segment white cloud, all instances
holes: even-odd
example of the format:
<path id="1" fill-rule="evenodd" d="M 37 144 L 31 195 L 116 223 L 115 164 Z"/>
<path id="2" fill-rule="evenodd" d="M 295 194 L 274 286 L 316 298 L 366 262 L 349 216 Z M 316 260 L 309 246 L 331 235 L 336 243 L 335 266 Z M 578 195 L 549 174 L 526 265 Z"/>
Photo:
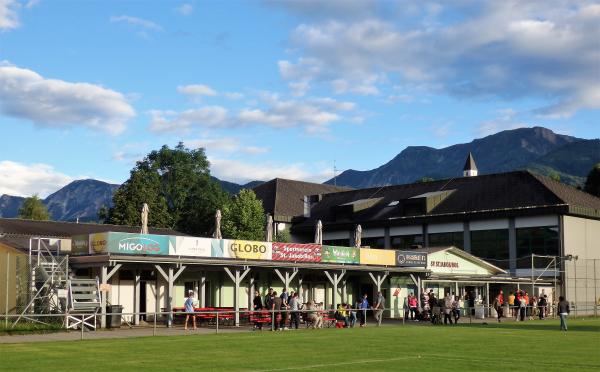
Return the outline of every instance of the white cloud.
<path id="1" fill-rule="evenodd" d="M 201 84 L 190 84 L 192 85 L 178 86 L 177 88 L 177 92 L 188 96 L 217 96 L 218 93 L 214 89 L 207 85 Z"/>
<path id="2" fill-rule="evenodd" d="M 491 120 L 484 121 L 479 124 L 476 129 L 476 134 L 478 138 L 484 137 L 490 135 L 495 134 L 501 131 L 527 127 L 531 126 L 524 123 L 519 122 L 516 118 L 518 114 L 513 108 L 507 108 L 496 111 L 497 117 Z"/>
<path id="3" fill-rule="evenodd" d="M 154 132 L 173 132 L 184 133 L 188 132 L 195 127 L 220 127 L 229 125 L 228 112 L 226 108 L 219 106 L 206 106 L 201 108 L 185 110 L 181 112 L 156 110 L 150 111 L 151 119 L 150 130 Z"/>
<path id="4" fill-rule="evenodd" d="M 302 163 L 295 163 L 287 164 L 276 162 L 268 162 L 262 163 L 239 161 L 208 156 L 211 166 L 211 174 L 220 179 L 243 184 L 255 180 L 269 180 L 277 177 L 312 182 L 323 182 L 332 177 L 332 170 L 322 166 Z"/>
<path id="5" fill-rule="evenodd" d="M 175 8 L 177 12 L 181 14 L 181 15 L 188 16 L 192 14 L 194 10 L 194 8 L 191 4 L 187 3 L 184 3 L 178 7 Z"/>
<path id="6" fill-rule="evenodd" d="M 121 93 L 100 86 L 87 83 L 73 83 L 55 79 L 47 79 L 33 71 L 4 63 L 0 63 L 0 111 L 7 116 L 29 120 L 39 126 L 52 127 L 73 127 L 82 126 L 97 130 L 101 130 L 113 134 L 117 134 L 123 131 L 128 120 L 135 116 L 135 112 Z"/>
<path id="7" fill-rule="evenodd" d="M 214 128 L 237 127 L 252 125 L 262 125 L 274 128 L 304 127 L 308 133 L 326 132 L 330 124 L 340 121 L 343 117 L 340 113 L 355 110 L 355 104 L 351 102 L 340 101 L 330 98 L 309 98 L 301 100 L 292 99 L 288 100 L 281 99 L 278 94 L 267 92 L 259 92 L 257 107 L 245 107 L 240 109 L 235 113 L 231 113 L 225 108 L 221 106 L 206 106 L 181 112 L 157 110 L 151 111 L 151 121 L 150 130 L 156 132 L 172 132 L 187 133 L 194 127 L 210 127 Z"/>
<path id="8" fill-rule="evenodd" d="M 30 196 L 37 193 L 42 199 L 74 180 L 73 178 L 57 171 L 50 165 L 38 163 L 31 164 L 27 164 L 10 161 L 0 161 L 0 177 L 3 181 L 0 184 L 0 195 L 5 194 L 17 196 Z"/>
<path id="9" fill-rule="evenodd" d="M 164 31 L 163 27 L 152 21 L 136 17 L 125 15 L 119 16 L 111 16 L 110 19 L 111 22 L 124 23 L 131 25 L 131 26 L 139 28 L 145 31 Z"/>
<path id="10" fill-rule="evenodd" d="M 0 30 L 4 30 L 13 29 L 20 25 L 18 15 L 18 10 L 20 7 L 20 3 L 15 0 L 0 0 Z"/>
<path id="11" fill-rule="evenodd" d="M 269 148 L 265 147 L 250 146 L 245 144 L 240 140 L 232 137 L 224 137 L 220 138 L 211 138 L 193 139 L 184 141 L 185 146 L 189 148 L 204 148 L 209 154 L 222 153 L 230 154 L 235 153 L 241 153 L 251 155 L 263 154 L 269 151 Z"/>
<path id="12" fill-rule="evenodd" d="M 468 2 L 433 7 L 421 2 L 409 2 L 399 14 L 370 12 L 360 19 L 337 17 L 316 18 L 316 22 L 299 25 L 292 34 L 291 40 L 299 57 L 294 61 L 279 61 L 278 66 L 282 78 L 294 83 L 308 84 L 314 81 L 330 83 L 335 93 L 375 94 L 389 82 L 405 87 L 425 87 L 431 92 L 470 98 L 511 99 L 522 97 L 541 98 L 547 102 L 546 107 L 539 108 L 538 114 L 554 118 L 567 117 L 581 109 L 600 109 L 598 96 L 600 55 L 598 40 L 600 17 L 600 5 L 589 2 L 545 1 L 490 0 L 474 6 Z M 303 7 L 296 3 L 288 8 Z M 412 94 L 408 88 L 405 93 Z"/>

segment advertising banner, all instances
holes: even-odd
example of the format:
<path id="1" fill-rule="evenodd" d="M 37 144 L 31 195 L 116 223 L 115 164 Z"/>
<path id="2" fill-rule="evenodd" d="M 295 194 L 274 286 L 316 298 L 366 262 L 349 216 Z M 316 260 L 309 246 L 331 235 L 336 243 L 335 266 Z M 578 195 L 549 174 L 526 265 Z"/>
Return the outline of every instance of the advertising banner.
<path id="1" fill-rule="evenodd" d="M 225 250 L 223 251 L 224 257 L 242 259 L 271 260 L 272 256 L 272 243 L 268 242 L 249 241 L 241 240 L 225 240 Z"/>
<path id="2" fill-rule="evenodd" d="M 321 262 L 329 263 L 359 264 L 359 249 L 350 247 L 328 246 L 322 246 L 322 253 Z"/>
<path id="3" fill-rule="evenodd" d="M 89 239 L 90 254 L 96 254 L 105 253 L 109 251 L 107 249 L 108 245 L 108 233 L 93 233 L 95 234 L 90 234 Z"/>
<path id="4" fill-rule="evenodd" d="M 227 245 L 228 240 L 226 239 L 211 239 L 211 257 L 217 258 L 228 257 L 230 256 L 226 255 Z"/>
<path id="5" fill-rule="evenodd" d="M 403 251 L 396 251 L 396 266 L 403 267 L 418 267 L 425 268 L 427 265 L 427 253 L 423 252 Z"/>
<path id="6" fill-rule="evenodd" d="M 90 253 L 90 244 L 89 246 L 90 239 L 90 235 L 77 235 L 72 237 L 71 242 L 71 250 L 70 255 L 86 255 Z"/>
<path id="7" fill-rule="evenodd" d="M 118 253 L 129 254 L 152 255 L 169 255 L 170 236 L 159 235 L 120 233 L 109 232 L 90 235 L 90 244 L 94 253 Z"/>
<path id="8" fill-rule="evenodd" d="M 175 239 L 175 244 L 170 245 L 169 254 L 172 255 L 180 256 L 203 257 L 211 257 L 211 244 L 213 239 L 207 238 L 188 237 L 184 237 L 176 236 Z"/>
<path id="9" fill-rule="evenodd" d="M 395 265 L 396 259 L 396 255 L 394 250 L 373 249 L 360 248 L 360 264 L 375 265 L 384 265 L 391 266 Z"/>
<path id="10" fill-rule="evenodd" d="M 315 244 L 280 243 L 274 242 L 272 245 L 272 260 L 277 261 L 307 262 L 321 262 L 321 245 Z"/>

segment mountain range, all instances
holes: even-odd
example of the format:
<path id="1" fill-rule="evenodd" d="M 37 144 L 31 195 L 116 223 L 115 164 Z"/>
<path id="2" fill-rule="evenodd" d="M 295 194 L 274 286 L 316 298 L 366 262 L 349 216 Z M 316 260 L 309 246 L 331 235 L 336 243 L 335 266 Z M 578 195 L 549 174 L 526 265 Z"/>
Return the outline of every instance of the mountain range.
<path id="1" fill-rule="evenodd" d="M 384 165 L 371 170 L 360 171 L 351 169 L 343 172 L 334 179 L 329 180 L 325 183 L 358 188 L 408 183 L 426 178 L 441 179 L 461 176 L 466 158 L 470 151 L 475 159 L 480 174 L 496 173 L 524 169 L 544 175 L 559 176 L 562 182 L 577 186 L 583 183 L 587 174 L 595 164 L 600 163 L 600 139 L 583 139 L 555 133 L 548 129 L 540 127 L 532 127 L 503 131 L 468 143 L 455 145 L 439 149 L 422 146 L 409 146 Z M 44 199 L 53 220 L 72 221 L 95 221 L 101 206 L 111 206 L 113 194 L 119 186 L 92 179 L 73 181 Z M 24 198 L 16 196 L 0 195 L 0 217 L 16 217 Z M 253 188 L 263 181 L 253 181 L 242 185 L 213 178 L 228 192 L 234 194 L 245 188 Z"/>
<path id="2" fill-rule="evenodd" d="M 390 161 L 374 169 L 362 171 L 349 169 L 325 183 L 357 188 L 410 183 L 426 178 L 443 179 L 461 176 L 467 155 L 472 152 L 480 175 L 526 169 L 547 176 L 560 176 L 561 181 L 576 186 L 582 185 L 588 173 L 595 164 L 600 163 L 600 139 L 589 140 L 558 134 L 541 126 L 503 131 L 468 143 L 455 145 L 439 149 L 422 146 L 409 146 Z"/>

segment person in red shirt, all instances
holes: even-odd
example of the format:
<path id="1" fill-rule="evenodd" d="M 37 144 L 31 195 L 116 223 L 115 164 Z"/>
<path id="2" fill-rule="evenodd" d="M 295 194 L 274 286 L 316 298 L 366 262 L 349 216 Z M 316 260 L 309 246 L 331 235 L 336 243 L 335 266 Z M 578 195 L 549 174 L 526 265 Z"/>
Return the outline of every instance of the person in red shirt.
<path id="1" fill-rule="evenodd" d="M 413 321 L 415 320 L 415 316 L 417 312 L 417 308 L 418 304 L 417 297 L 412 294 L 414 293 L 411 293 L 408 298 L 408 302 L 411 320 Z"/>

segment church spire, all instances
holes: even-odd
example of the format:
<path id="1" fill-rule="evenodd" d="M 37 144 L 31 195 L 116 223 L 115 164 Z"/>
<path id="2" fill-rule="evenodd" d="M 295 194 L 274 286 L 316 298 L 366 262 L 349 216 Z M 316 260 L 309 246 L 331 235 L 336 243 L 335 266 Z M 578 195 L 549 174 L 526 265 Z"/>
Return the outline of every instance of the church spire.
<path id="1" fill-rule="evenodd" d="M 469 154 L 466 160 L 465 165 L 463 171 L 463 176 L 466 177 L 473 177 L 478 175 L 478 170 L 475 161 L 471 152 L 469 152 Z"/>

